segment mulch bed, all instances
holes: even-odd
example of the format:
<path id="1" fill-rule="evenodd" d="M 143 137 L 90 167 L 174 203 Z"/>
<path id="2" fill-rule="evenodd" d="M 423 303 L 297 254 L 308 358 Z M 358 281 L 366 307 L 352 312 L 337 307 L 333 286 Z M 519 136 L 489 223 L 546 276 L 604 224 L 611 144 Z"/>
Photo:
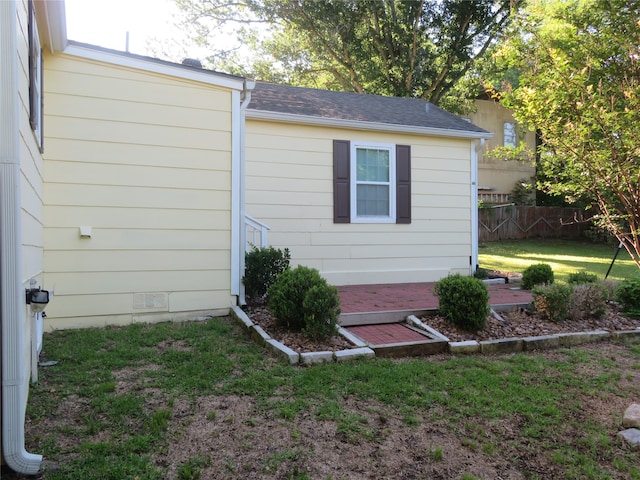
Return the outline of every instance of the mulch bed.
<path id="1" fill-rule="evenodd" d="M 422 317 L 421 321 L 443 334 L 451 341 L 461 341 L 472 340 L 481 341 L 505 338 L 539 336 L 563 333 L 583 332 L 599 330 L 614 331 L 634 330 L 640 327 L 640 319 L 629 318 L 622 316 L 618 308 L 610 305 L 604 315 L 599 319 L 589 319 L 580 321 L 566 320 L 559 322 L 555 322 L 541 318 L 537 314 L 522 308 L 513 310 L 509 312 L 498 312 L 505 323 L 489 315 L 484 329 L 477 332 L 469 332 L 457 327 L 444 317 L 440 316 L 430 316 Z"/>
<path id="2" fill-rule="evenodd" d="M 353 344 L 348 341 L 343 337 L 339 335 L 329 338 L 323 341 L 316 341 L 308 338 L 301 332 L 295 331 L 291 331 L 277 323 L 266 307 L 262 306 L 254 306 L 250 307 L 246 307 L 245 311 L 251 320 L 258 325 L 274 339 L 297 352 L 332 351 L 337 351 L 356 348 Z"/>
<path id="3" fill-rule="evenodd" d="M 521 308 L 499 313 L 504 323 L 492 316 L 488 317 L 485 328 L 477 332 L 469 332 L 455 326 L 446 317 L 435 315 L 423 316 L 420 320 L 444 335 L 451 341 L 461 341 L 472 340 L 481 341 L 505 338 L 539 336 L 561 333 L 583 332 L 596 330 L 619 331 L 640 329 L 640 319 L 628 318 L 623 316 L 615 305 L 610 305 L 602 318 L 579 321 L 566 320 L 561 322 L 555 322 L 543 319 L 533 312 Z M 326 351 L 336 351 L 357 348 L 341 336 L 335 336 L 323 341 L 318 341 L 310 339 L 300 332 L 292 331 L 278 325 L 266 307 L 262 306 L 245 307 L 246 313 L 253 322 L 263 328 L 271 337 L 292 349 L 299 352 Z"/>

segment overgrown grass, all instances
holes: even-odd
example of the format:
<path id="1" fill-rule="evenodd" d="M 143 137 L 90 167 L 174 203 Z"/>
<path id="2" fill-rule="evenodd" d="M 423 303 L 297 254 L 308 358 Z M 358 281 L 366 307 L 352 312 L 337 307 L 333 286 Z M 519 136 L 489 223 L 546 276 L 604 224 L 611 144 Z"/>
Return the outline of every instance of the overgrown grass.
<path id="1" fill-rule="evenodd" d="M 489 242 L 481 245 L 479 251 L 479 264 L 483 269 L 517 272 L 523 272 L 528 266 L 539 263 L 547 263 L 552 267 L 555 279 L 566 282 L 569 274 L 577 272 L 594 273 L 599 279 L 603 279 L 611 263 L 617 248 L 599 244 L 553 239 L 555 240 L 528 240 Z M 608 278 L 614 280 L 622 280 L 640 275 L 640 271 L 624 248 L 616 259 Z"/>
<path id="2" fill-rule="evenodd" d="M 224 317 L 200 323 L 137 325 L 121 328 L 93 329 L 58 332 L 45 335 L 45 356 L 59 364 L 41 370 L 41 382 L 32 389 L 28 409 L 28 449 L 59 463 L 59 470 L 45 473 L 42 479 L 166 479 L 168 466 L 160 461 L 170 442 L 180 442 L 180 432 L 167 428 L 178 414 L 174 404 L 181 402 L 180 416 L 193 414 L 198 397 L 229 395 L 251 396 L 257 407 L 243 423 L 249 429 L 261 419 L 274 417 L 290 424 L 294 440 L 297 420 L 305 417 L 335 424 L 335 432 L 348 448 L 358 448 L 364 442 L 376 442 L 380 433 L 364 413 L 375 411 L 380 418 L 398 413 L 408 434 L 420 424 L 441 421 L 462 440 L 460 445 L 474 455 L 505 456 L 518 464 L 525 478 L 545 478 L 529 468 L 525 460 L 534 454 L 547 459 L 555 478 L 640 478 L 640 457 L 621 448 L 613 433 L 595 417 L 584 416 L 582 398 L 609 395 L 638 396 L 621 385 L 621 366 L 594 348 L 560 351 L 553 357 L 529 354 L 499 357 L 450 357 L 402 360 L 379 359 L 301 368 L 278 363 L 250 341 Z M 264 459 L 263 471 L 273 471 L 286 462 L 293 464 L 288 478 L 308 478 L 303 463 L 313 452 L 303 454 L 295 444 Z M 179 479 L 198 479 L 211 460 L 207 455 L 195 455 L 175 468 Z M 626 360 L 640 370 L 640 346 L 623 349 Z M 502 421 L 516 422 L 519 430 L 513 438 L 494 426 Z M 236 459 L 229 459 L 227 465 L 216 466 L 231 478 L 243 478 L 236 472 Z M 437 464 L 445 460 L 443 450 L 437 446 L 425 455 Z M 60 405 L 80 407 L 82 415 L 69 415 L 67 423 Z M 208 411 L 208 420 L 225 422 Z M 358 411 L 346 407 L 349 402 L 358 404 Z"/>

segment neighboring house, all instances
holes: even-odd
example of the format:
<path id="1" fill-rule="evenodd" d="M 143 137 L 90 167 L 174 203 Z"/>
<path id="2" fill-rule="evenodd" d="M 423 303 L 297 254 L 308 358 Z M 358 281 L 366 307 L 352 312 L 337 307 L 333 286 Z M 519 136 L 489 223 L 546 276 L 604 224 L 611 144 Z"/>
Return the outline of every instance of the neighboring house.
<path id="1" fill-rule="evenodd" d="M 316 268 L 329 282 L 337 285 L 434 281 L 453 273 L 471 274 L 477 264 L 477 240 L 475 175 L 476 148 L 489 133 L 420 99 L 396 98 L 275 85 L 257 82 L 247 111 L 246 156 L 246 211 L 270 226 L 269 244 L 290 249 L 293 263 Z"/>
<path id="2" fill-rule="evenodd" d="M 16 471 L 33 475 L 39 470 L 42 456 L 25 451 L 24 425 L 29 379 L 37 373 L 38 328 L 42 322 L 42 314 L 34 313 L 26 301 L 26 290 L 43 284 L 43 172 L 42 61 L 42 52 L 49 54 L 65 48 L 66 36 L 63 2 L 54 1 L 1 0 L 0 5 L 0 293 L 2 404 L 1 432 L 2 440 L 2 461 Z"/>
<path id="3" fill-rule="evenodd" d="M 0 252 L 2 332 L 2 438 L 4 461 L 15 471 L 33 474 L 40 468 L 41 456 L 24 451 L 24 423 L 29 377 L 36 378 L 42 330 L 186 319 L 223 314 L 244 301 L 242 283 L 246 242 L 246 212 L 269 225 L 269 244 L 291 249 L 293 263 L 317 268 L 333 285 L 433 281 L 452 273 L 470 274 L 477 263 L 477 149 L 492 134 L 423 101 L 271 85 L 198 68 L 67 41 L 63 1 L 0 0 L 0 153 Z M 56 293 L 46 309 L 46 321 L 25 302 L 25 292 L 39 286 Z"/>
<path id="4" fill-rule="evenodd" d="M 507 161 L 497 158 L 492 158 L 486 154 L 496 147 L 509 146 L 514 146 L 524 142 L 531 152 L 536 152 L 536 143 L 535 132 L 521 130 L 514 119 L 511 111 L 503 106 L 498 101 L 491 99 L 479 99 L 475 101 L 476 112 L 468 115 L 471 122 L 494 134 L 492 139 L 488 140 L 478 161 L 479 198 L 489 203 L 506 203 L 510 201 L 510 195 L 517 183 L 521 180 L 530 181 L 535 175 L 535 167 L 531 162 Z"/>

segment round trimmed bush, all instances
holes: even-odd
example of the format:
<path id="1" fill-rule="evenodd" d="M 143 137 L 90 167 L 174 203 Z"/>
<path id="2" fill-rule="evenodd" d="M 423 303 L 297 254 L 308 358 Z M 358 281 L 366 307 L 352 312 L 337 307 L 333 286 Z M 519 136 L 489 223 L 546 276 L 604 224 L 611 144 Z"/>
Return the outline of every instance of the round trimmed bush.
<path id="1" fill-rule="evenodd" d="M 532 265 L 525 269 L 523 273 L 521 285 L 523 289 L 530 290 L 535 286 L 540 285 L 548 285 L 554 283 L 554 275 L 550 265 L 542 263 Z"/>
<path id="2" fill-rule="evenodd" d="M 322 338 L 335 334 L 340 307 L 340 303 L 337 288 L 330 286 L 317 270 L 303 266 L 299 266 L 294 269 L 283 272 L 269 288 L 267 294 L 269 311 L 275 316 L 279 324 L 293 330 L 302 331 L 311 337 Z"/>
<path id="3" fill-rule="evenodd" d="M 434 291 L 439 300 L 439 310 L 444 315 L 454 324 L 466 330 L 475 331 L 484 329 L 489 311 L 489 297 L 486 285 L 479 279 L 456 274 L 437 281 Z"/>
<path id="4" fill-rule="evenodd" d="M 245 288 L 245 292 L 248 302 L 257 303 L 263 300 L 269 287 L 276 279 L 281 274 L 285 271 L 290 269 L 290 253 L 288 248 L 282 250 L 271 247 L 264 247 L 258 248 L 253 246 L 251 251 L 245 253 L 245 273 L 242 279 Z"/>
<path id="5" fill-rule="evenodd" d="M 338 317 L 340 310 L 340 300 L 337 287 L 325 284 L 313 285 L 305 295 L 303 300 L 304 322 L 303 333 L 310 338 L 319 339 L 327 338 L 336 334 Z"/>

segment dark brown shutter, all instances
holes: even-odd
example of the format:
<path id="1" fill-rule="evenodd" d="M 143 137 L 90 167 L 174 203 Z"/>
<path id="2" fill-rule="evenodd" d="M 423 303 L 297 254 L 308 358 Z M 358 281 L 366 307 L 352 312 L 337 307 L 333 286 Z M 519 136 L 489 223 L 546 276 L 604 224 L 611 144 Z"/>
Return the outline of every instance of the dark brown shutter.
<path id="1" fill-rule="evenodd" d="M 407 224 L 411 224 L 411 147 L 407 145 L 396 145 L 396 223 Z"/>
<path id="2" fill-rule="evenodd" d="M 333 140 L 333 166 L 334 188 L 334 223 L 350 223 L 350 141 Z"/>

